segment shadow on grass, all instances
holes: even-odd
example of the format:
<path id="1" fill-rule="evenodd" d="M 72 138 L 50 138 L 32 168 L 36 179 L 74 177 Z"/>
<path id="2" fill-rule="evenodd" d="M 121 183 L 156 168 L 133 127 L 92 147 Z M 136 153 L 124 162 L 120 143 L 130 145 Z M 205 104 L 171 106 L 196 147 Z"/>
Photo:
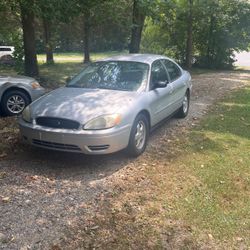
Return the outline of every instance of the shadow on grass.
<path id="1" fill-rule="evenodd" d="M 247 87 L 234 94 L 233 99 L 227 99 L 223 101 L 219 104 L 217 112 L 206 119 L 206 130 L 213 132 L 227 134 L 232 134 L 246 139 L 250 139 L 250 87 Z"/>

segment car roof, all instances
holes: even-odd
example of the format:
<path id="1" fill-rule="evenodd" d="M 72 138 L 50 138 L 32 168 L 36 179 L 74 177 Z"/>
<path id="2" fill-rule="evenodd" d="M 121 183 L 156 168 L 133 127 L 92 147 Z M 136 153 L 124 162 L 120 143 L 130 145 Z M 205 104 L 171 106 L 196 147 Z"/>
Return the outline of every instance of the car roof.
<path id="1" fill-rule="evenodd" d="M 14 49 L 14 46 L 0 46 L 0 48 L 9 48 Z"/>
<path id="2" fill-rule="evenodd" d="M 128 61 L 139 62 L 143 63 L 152 64 L 155 60 L 160 59 L 167 59 L 172 61 L 172 59 L 168 58 L 169 57 L 159 55 L 151 54 L 127 54 L 123 55 L 115 56 L 107 58 L 100 60 L 101 61 Z"/>

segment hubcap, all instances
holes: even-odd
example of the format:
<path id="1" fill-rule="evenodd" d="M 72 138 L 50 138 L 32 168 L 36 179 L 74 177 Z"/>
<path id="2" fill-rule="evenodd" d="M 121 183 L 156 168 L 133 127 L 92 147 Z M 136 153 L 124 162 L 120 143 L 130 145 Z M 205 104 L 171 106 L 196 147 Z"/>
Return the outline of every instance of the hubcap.
<path id="1" fill-rule="evenodd" d="M 183 101 L 183 112 L 186 113 L 187 113 L 188 109 L 188 98 L 186 94 Z"/>
<path id="2" fill-rule="evenodd" d="M 143 121 L 139 121 L 136 128 L 135 140 L 135 144 L 137 149 L 140 150 L 142 149 L 145 143 L 146 137 L 146 127 L 144 122 Z"/>
<path id="3" fill-rule="evenodd" d="M 24 110 L 25 106 L 25 102 L 23 98 L 21 96 L 17 95 L 14 95 L 10 97 L 9 98 L 7 101 L 7 108 L 10 112 L 14 114 L 18 114 L 22 112 Z"/>

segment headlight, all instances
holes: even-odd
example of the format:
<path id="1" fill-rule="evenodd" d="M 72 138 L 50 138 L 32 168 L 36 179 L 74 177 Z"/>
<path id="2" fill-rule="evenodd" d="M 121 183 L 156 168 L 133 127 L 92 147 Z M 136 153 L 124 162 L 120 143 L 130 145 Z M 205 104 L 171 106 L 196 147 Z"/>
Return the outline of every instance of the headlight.
<path id="1" fill-rule="evenodd" d="M 112 115 L 104 115 L 91 120 L 84 125 L 83 128 L 83 129 L 88 130 L 94 130 L 107 129 L 119 125 L 121 121 L 121 115 L 119 114 L 114 114 Z"/>
<path id="2" fill-rule="evenodd" d="M 33 89 L 37 89 L 41 87 L 39 83 L 35 81 L 36 82 L 32 82 L 31 85 Z"/>
<path id="3" fill-rule="evenodd" d="M 22 119 L 27 122 L 30 123 L 32 122 L 31 117 L 30 109 L 29 106 L 27 106 L 22 113 Z"/>

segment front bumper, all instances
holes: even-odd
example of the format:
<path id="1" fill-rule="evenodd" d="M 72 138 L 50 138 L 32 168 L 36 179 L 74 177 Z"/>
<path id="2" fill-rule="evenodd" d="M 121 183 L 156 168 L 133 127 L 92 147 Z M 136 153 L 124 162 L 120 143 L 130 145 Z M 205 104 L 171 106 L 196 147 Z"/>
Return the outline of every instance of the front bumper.
<path id="1" fill-rule="evenodd" d="M 129 140 L 131 126 L 129 125 L 119 128 L 113 128 L 105 130 L 91 131 L 79 130 L 57 129 L 49 128 L 27 123 L 20 118 L 19 123 L 20 130 L 23 140 L 32 145 L 44 148 L 61 151 L 74 152 L 97 155 L 95 154 L 107 154 L 122 150 L 127 147 Z"/>

